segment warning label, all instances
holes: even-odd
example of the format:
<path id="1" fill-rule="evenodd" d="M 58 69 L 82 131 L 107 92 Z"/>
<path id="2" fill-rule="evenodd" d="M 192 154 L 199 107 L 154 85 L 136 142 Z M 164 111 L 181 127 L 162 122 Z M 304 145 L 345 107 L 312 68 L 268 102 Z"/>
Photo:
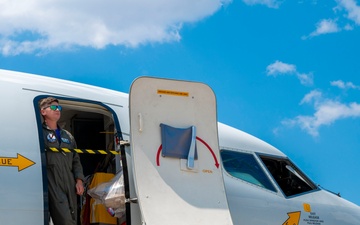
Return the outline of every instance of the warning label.
<path id="1" fill-rule="evenodd" d="M 189 93 L 187 92 L 183 92 L 171 90 L 157 90 L 158 95 L 159 94 L 168 95 L 180 96 L 187 97 L 189 96 Z"/>
<path id="2" fill-rule="evenodd" d="M 321 219 L 319 215 L 318 216 L 315 212 L 311 212 L 308 216 L 308 218 L 304 218 L 303 221 L 306 223 L 304 224 L 318 225 L 322 225 L 324 222 L 325 221 Z"/>

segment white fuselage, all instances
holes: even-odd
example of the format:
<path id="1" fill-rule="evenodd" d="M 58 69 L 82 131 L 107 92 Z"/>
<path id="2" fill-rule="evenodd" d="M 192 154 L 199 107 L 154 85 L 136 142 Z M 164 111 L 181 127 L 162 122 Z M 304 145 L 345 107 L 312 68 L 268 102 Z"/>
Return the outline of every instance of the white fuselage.
<path id="1" fill-rule="evenodd" d="M 131 142 L 130 137 L 129 111 L 128 94 L 93 86 L 67 81 L 40 76 L 8 71 L 0 69 L 0 90 L 1 96 L 0 103 L 2 107 L 0 127 L 0 158 L 2 162 L 0 169 L 0 176 L 2 180 L 0 190 L 0 224 L 28 224 L 32 225 L 47 224 L 48 211 L 46 175 L 46 164 L 40 136 L 41 118 L 38 113 L 37 103 L 40 98 L 50 95 L 62 99 L 68 108 L 69 116 L 63 116 L 64 126 L 69 127 L 85 119 L 89 120 L 89 114 L 109 130 L 114 129 L 120 131 L 123 139 Z M 247 166 L 238 166 L 234 163 L 221 162 L 222 171 L 227 200 L 233 224 L 240 225 L 275 224 L 273 225 L 290 224 L 305 225 L 309 224 L 330 225 L 360 225 L 360 207 L 340 197 L 318 187 L 297 168 L 283 152 L 257 138 L 239 130 L 218 122 L 219 147 L 223 161 L 226 157 L 230 161 L 235 157 L 251 158 L 252 164 L 247 160 L 243 161 Z M 16 157 L 18 153 L 36 163 L 20 171 L 13 167 L 8 159 Z M 137 198 L 134 183 L 134 177 L 131 170 L 132 164 L 130 147 L 125 147 L 128 167 L 130 198 Z M 132 224 L 140 225 L 142 219 L 140 210 L 136 203 L 131 203 L 131 216 Z M 272 171 L 271 163 L 276 166 L 277 171 Z M 116 158 L 118 170 L 120 159 Z M 285 172 L 290 177 L 283 177 Z M 79 120 L 74 120 L 76 114 Z"/>

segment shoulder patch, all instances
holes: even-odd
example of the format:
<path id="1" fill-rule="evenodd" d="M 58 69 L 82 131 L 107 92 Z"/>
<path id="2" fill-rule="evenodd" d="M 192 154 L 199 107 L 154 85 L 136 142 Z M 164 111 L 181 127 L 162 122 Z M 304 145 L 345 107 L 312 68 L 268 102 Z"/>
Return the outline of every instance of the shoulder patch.
<path id="1" fill-rule="evenodd" d="M 47 138 L 48 142 L 53 143 L 57 141 L 56 137 L 53 133 L 49 133 L 47 136 Z"/>
<path id="2" fill-rule="evenodd" d="M 61 138 L 61 140 L 63 143 L 70 144 L 70 140 L 66 138 Z"/>

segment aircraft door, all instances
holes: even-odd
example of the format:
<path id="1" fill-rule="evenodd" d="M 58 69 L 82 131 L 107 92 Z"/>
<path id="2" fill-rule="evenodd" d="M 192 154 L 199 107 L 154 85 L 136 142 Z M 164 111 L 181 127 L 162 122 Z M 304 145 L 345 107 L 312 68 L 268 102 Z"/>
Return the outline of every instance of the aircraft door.
<path id="1" fill-rule="evenodd" d="M 40 152 L 46 156 L 50 153 L 52 157 L 62 156 L 61 157 L 72 154 L 80 159 L 76 161 L 78 172 L 81 164 L 82 172 L 84 176 L 83 183 L 85 190 L 84 194 L 80 196 L 76 196 L 77 219 L 79 225 L 81 220 L 83 224 L 121 224 L 125 221 L 128 211 L 120 200 L 124 199 L 125 185 L 126 181 L 124 179 L 126 171 L 120 172 L 122 169 L 120 162 L 123 158 L 120 157 L 122 148 L 120 143 L 122 139 L 122 134 L 116 112 L 120 110 L 114 106 L 110 107 L 104 104 L 80 99 L 71 99 L 59 97 L 58 99 L 59 103 L 62 107 L 61 116 L 57 123 L 59 127 L 72 135 L 76 142 L 76 148 L 66 148 L 66 143 L 70 143 L 65 138 L 53 145 L 48 144 L 54 142 L 49 135 L 43 136 L 42 122 L 43 120 L 38 112 L 38 125 L 40 145 L 41 147 Z M 41 162 L 43 166 L 43 190 L 46 196 L 50 196 L 48 176 L 48 157 L 43 157 Z M 48 224 L 49 210 L 49 202 L 45 198 L 44 204 L 45 224 Z M 66 177 L 60 178 L 56 175 L 56 181 L 51 185 L 58 184 L 59 179 L 70 184 Z M 39 100 L 48 96 L 38 96 L 35 100 L 35 105 L 38 105 Z M 115 191 L 115 185 L 117 185 L 117 194 L 110 197 Z M 117 204 L 113 204 L 115 197 L 118 199 Z M 111 189 L 107 187 L 114 187 Z"/>
<path id="2" fill-rule="evenodd" d="M 136 191 L 144 223 L 148 225 L 173 225 L 184 224 L 188 225 L 211 224 L 232 224 L 225 193 L 221 169 L 219 162 L 220 158 L 218 143 L 216 108 L 216 100 L 213 92 L 209 86 L 200 83 L 152 78 L 148 77 L 140 77 L 131 86 L 129 103 L 130 111 L 131 143 L 132 159 Z"/>

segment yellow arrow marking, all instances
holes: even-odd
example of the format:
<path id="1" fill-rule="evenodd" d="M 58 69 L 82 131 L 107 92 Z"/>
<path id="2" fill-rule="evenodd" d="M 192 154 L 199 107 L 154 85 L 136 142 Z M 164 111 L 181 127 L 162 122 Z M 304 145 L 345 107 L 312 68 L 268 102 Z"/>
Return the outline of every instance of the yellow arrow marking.
<path id="1" fill-rule="evenodd" d="M 301 212 L 299 211 L 297 212 L 293 212 L 287 213 L 289 217 L 282 225 L 298 225 L 299 223 Z"/>
<path id="2" fill-rule="evenodd" d="M 25 157 L 20 154 L 17 154 L 17 157 L 0 157 L 0 166 L 4 166 L 17 167 L 19 172 L 35 164 L 35 162 L 34 162 L 29 159 Z"/>

